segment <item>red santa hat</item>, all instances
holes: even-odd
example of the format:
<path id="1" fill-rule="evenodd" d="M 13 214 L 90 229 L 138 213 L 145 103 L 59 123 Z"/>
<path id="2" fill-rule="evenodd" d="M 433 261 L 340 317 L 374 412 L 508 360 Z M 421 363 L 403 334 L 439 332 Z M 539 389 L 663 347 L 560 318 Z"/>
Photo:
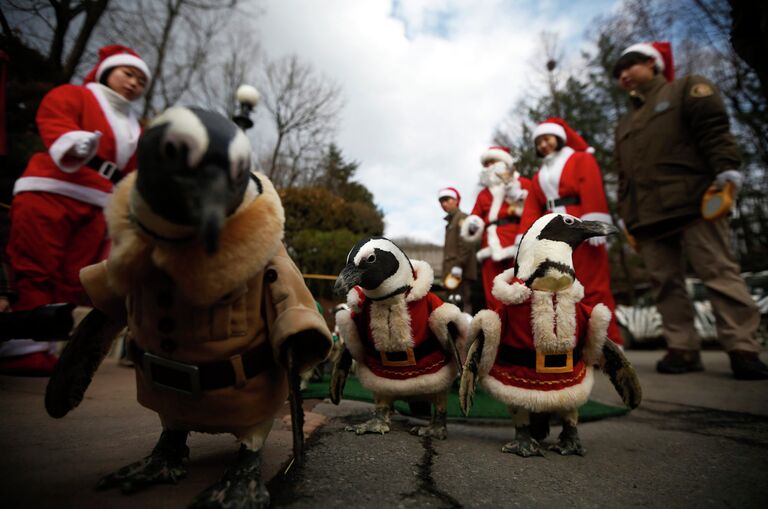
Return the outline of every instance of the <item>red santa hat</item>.
<path id="1" fill-rule="evenodd" d="M 460 203 L 460 198 L 461 200 L 460 194 L 456 188 L 452 187 L 447 187 L 439 190 L 438 193 L 438 200 L 445 198 L 453 198 L 457 200 L 457 203 Z"/>
<path id="2" fill-rule="evenodd" d="M 87 74 L 84 80 L 84 84 L 92 82 L 99 82 L 108 70 L 120 66 L 128 66 L 137 68 L 143 73 L 148 81 L 152 78 L 148 66 L 139 56 L 135 51 L 128 47 L 120 45 L 110 45 L 101 48 L 99 51 L 99 60 L 92 70 Z"/>
<path id="3" fill-rule="evenodd" d="M 574 150 L 584 152 L 593 153 L 594 149 L 573 129 L 563 119 L 556 117 L 551 117 L 541 123 L 534 129 L 533 136 L 534 144 L 536 139 L 540 136 L 549 134 L 557 137 L 562 140 L 565 144 Z"/>
<path id="4" fill-rule="evenodd" d="M 631 53 L 639 53 L 653 59 L 658 70 L 665 77 L 667 81 L 673 81 L 674 77 L 674 66 L 672 52 L 670 43 L 665 41 L 655 41 L 648 43 L 639 43 L 631 45 L 622 52 L 622 56 Z"/>
<path id="5" fill-rule="evenodd" d="M 480 160 L 481 164 L 485 165 L 487 161 L 494 160 L 502 162 L 510 168 L 514 165 L 514 161 L 511 155 L 511 150 L 509 147 L 499 146 L 491 146 L 482 154 Z"/>

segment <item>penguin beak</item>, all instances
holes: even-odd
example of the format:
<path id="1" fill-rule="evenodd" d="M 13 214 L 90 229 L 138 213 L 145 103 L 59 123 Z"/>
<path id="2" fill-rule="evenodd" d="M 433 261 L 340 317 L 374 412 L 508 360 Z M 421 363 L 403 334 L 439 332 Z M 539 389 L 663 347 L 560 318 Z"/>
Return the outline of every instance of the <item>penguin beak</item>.
<path id="1" fill-rule="evenodd" d="M 597 236 L 603 236 L 617 233 L 618 231 L 614 226 L 600 221 L 582 221 L 577 228 L 581 231 L 582 241 Z"/>
<path id="2" fill-rule="evenodd" d="M 190 198 L 190 204 L 197 208 L 197 216 L 198 234 L 209 256 L 217 251 L 220 234 L 226 220 L 229 204 L 228 180 L 224 169 L 213 165 L 200 168 L 199 184 Z"/>
<path id="3" fill-rule="evenodd" d="M 334 292 L 338 295 L 346 295 L 354 286 L 359 285 L 362 279 L 362 270 L 351 262 L 343 268 L 334 285 Z"/>

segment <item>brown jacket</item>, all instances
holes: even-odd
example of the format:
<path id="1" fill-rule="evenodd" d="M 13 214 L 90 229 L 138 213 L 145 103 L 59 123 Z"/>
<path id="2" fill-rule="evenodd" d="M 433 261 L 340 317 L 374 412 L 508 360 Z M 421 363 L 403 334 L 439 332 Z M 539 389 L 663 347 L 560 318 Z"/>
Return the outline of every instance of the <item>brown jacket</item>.
<path id="1" fill-rule="evenodd" d="M 463 272 L 462 279 L 471 280 L 477 279 L 477 264 L 475 258 L 475 252 L 476 248 L 473 244 L 462 239 L 460 235 L 461 225 L 467 216 L 468 215 L 459 209 L 453 214 L 445 215 L 446 225 L 443 253 L 443 277 L 450 273 L 451 269 L 455 266 L 461 267 Z"/>
<path id="2" fill-rule="evenodd" d="M 739 150 L 729 128 L 729 119 L 722 100 L 714 85 L 701 76 L 687 76 L 669 83 L 659 74 L 654 79 L 640 88 L 631 98 L 631 110 L 620 119 L 616 132 L 615 157 L 619 175 L 618 211 L 631 234 L 642 237 L 655 237 L 674 232 L 699 217 L 702 196 L 719 172 L 731 169 L 739 169 L 741 162 Z"/>
<path id="3" fill-rule="evenodd" d="M 234 369 L 236 385 L 202 392 L 197 399 L 153 386 L 139 364 L 136 370 L 138 400 L 144 406 L 157 411 L 165 427 L 211 432 L 232 432 L 239 435 L 250 427 L 273 418 L 287 397 L 287 380 L 280 349 L 291 337 L 299 340 L 303 369 L 322 361 L 331 347 L 330 334 L 299 272 L 282 245 L 283 211 L 275 190 L 266 178 L 262 176 L 263 193 L 229 219 L 221 235 L 219 251 L 209 257 L 198 244 L 168 245 L 154 243 L 135 229 L 128 217 L 129 204 L 135 178 L 128 176 L 118 187 L 106 213 L 113 245 L 108 261 L 82 269 L 81 279 L 96 307 L 115 317 L 127 320 L 132 341 L 143 350 L 164 358 L 190 364 L 229 361 Z M 240 355 L 269 342 L 267 369 L 249 379 L 244 379 Z"/>

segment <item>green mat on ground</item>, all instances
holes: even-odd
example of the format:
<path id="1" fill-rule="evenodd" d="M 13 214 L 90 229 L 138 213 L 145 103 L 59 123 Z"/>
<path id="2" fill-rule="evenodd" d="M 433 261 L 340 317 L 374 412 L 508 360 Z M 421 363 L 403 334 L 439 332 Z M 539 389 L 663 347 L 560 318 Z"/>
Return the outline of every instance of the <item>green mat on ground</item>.
<path id="1" fill-rule="evenodd" d="M 474 402 L 468 418 L 485 419 L 509 419 L 509 413 L 506 406 L 494 399 L 481 389 L 477 389 Z M 590 400 L 579 408 L 579 422 L 585 422 L 592 421 L 626 414 L 629 410 L 625 407 L 617 407 Z M 372 393 L 361 385 L 356 377 L 350 376 L 346 383 L 343 398 L 351 400 L 373 402 Z M 323 399 L 328 397 L 329 391 L 329 377 L 327 374 L 321 382 L 311 383 L 302 393 L 303 399 Z M 449 396 L 448 407 L 448 418 L 465 418 L 460 409 L 458 395 L 458 390 L 454 389 Z M 402 401 L 397 401 L 394 408 L 403 415 L 411 415 L 409 405 Z"/>

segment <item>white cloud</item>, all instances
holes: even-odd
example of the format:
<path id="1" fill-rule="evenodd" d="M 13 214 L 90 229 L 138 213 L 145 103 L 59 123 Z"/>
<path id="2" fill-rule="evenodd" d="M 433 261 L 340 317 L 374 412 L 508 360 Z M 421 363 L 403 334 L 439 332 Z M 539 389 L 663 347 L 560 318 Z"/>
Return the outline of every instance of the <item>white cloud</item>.
<path id="1" fill-rule="evenodd" d="M 582 33 L 584 17 L 567 17 L 559 2 L 541 1 L 403 0 L 395 3 L 384 0 L 270 0 L 265 3 L 265 14 L 257 19 L 258 33 L 264 51 L 273 58 L 294 53 L 342 87 L 345 106 L 337 138 L 346 158 L 361 162 L 357 178 L 373 192 L 376 203 L 385 211 L 386 235 L 394 237 L 406 236 L 442 243 L 444 222 L 435 194 L 440 187 L 455 185 L 463 195 L 462 208 L 468 211 L 474 203 L 480 153 L 488 146 L 494 127 L 529 84 L 530 58 L 537 46 L 541 30 L 558 31 L 562 41 Z"/>

